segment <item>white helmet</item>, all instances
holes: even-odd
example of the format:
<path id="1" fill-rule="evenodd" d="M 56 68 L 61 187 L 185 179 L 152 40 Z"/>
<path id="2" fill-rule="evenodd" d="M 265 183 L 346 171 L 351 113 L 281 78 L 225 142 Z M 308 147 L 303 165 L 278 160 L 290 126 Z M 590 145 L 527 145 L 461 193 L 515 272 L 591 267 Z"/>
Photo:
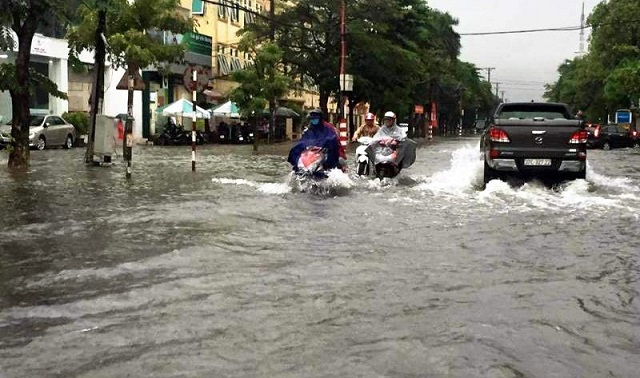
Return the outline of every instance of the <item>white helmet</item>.
<path id="1" fill-rule="evenodd" d="M 392 111 L 388 111 L 384 114 L 384 118 L 391 118 L 395 119 L 396 117 L 396 116 Z"/>

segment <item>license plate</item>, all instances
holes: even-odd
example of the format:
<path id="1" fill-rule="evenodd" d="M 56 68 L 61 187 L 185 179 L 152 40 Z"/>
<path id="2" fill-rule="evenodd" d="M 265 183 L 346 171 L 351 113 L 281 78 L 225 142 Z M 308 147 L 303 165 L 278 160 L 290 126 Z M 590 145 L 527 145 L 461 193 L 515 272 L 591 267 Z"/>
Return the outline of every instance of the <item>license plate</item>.
<path id="1" fill-rule="evenodd" d="M 552 162 L 551 159 L 525 159 L 524 161 L 524 165 L 529 166 L 551 166 Z"/>

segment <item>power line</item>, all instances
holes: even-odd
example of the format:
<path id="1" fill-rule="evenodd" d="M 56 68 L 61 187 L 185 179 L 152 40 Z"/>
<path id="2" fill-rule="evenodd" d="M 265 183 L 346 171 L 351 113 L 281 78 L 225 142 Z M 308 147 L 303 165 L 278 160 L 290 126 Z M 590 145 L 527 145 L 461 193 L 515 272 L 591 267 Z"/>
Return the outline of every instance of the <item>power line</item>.
<path id="1" fill-rule="evenodd" d="M 581 30 L 585 28 L 591 28 L 591 25 L 582 25 L 580 26 L 573 26 L 553 28 L 531 29 L 512 30 L 506 31 L 477 32 L 471 33 L 459 33 L 460 36 L 475 36 L 492 35 L 515 34 L 529 33 L 540 32 L 565 31 L 576 31 Z"/>

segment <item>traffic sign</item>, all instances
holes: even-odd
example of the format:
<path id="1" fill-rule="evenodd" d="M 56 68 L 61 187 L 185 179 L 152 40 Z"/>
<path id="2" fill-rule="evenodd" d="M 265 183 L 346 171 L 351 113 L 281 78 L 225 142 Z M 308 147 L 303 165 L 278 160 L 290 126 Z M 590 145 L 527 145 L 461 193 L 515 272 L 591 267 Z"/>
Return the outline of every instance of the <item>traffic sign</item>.
<path id="1" fill-rule="evenodd" d="M 200 66 L 190 66 L 185 69 L 183 77 L 183 81 L 185 88 L 189 91 L 193 91 L 194 89 L 198 92 L 202 92 L 208 86 L 211 70 L 208 68 Z M 193 73 L 195 70 L 197 73 L 196 88 L 194 88 Z"/>
<path id="2" fill-rule="evenodd" d="M 144 90 L 145 86 L 144 81 L 140 74 L 138 66 L 134 63 L 130 63 L 127 71 L 125 71 L 122 77 L 118 83 L 115 89 L 124 90 L 129 90 L 129 72 L 133 78 L 133 90 L 138 91 Z"/>
<path id="3" fill-rule="evenodd" d="M 626 109 L 621 109 L 617 111 L 616 110 L 615 119 L 615 123 L 619 124 L 630 123 L 631 123 L 631 119 L 632 115 L 631 116 L 631 111 Z"/>

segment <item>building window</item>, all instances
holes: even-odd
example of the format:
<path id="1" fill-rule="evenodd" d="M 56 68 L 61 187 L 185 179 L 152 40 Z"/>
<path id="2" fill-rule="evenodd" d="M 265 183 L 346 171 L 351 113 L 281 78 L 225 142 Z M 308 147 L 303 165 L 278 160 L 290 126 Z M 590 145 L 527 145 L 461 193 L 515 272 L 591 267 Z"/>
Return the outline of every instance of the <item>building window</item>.
<path id="1" fill-rule="evenodd" d="M 227 57 L 225 55 L 219 54 L 217 58 L 218 58 L 219 75 L 222 76 L 227 76 L 231 72 L 231 68 L 228 61 Z"/>
<path id="2" fill-rule="evenodd" d="M 204 14 L 204 10 L 205 4 L 203 0 L 192 0 L 192 14 L 197 15 L 202 15 Z"/>
<path id="3" fill-rule="evenodd" d="M 234 22 L 238 22 L 239 20 L 239 4 L 237 0 L 233 3 L 231 10 L 230 8 L 231 16 L 231 20 Z"/>
<path id="4" fill-rule="evenodd" d="M 48 112 L 49 108 L 49 93 L 40 86 L 36 86 L 30 97 L 29 107 L 32 113 L 42 113 L 42 111 Z M 45 77 L 49 77 L 49 63 L 32 62 L 29 64 L 34 70 Z"/>
<path id="5" fill-rule="evenodd" d="M 218 17 L 221 18 L 226 18 L 228 10 L 227 9 L 227 5 L 223 5 L 227 3 L 227 0 L 219 0 L 218 11 Z"/>

